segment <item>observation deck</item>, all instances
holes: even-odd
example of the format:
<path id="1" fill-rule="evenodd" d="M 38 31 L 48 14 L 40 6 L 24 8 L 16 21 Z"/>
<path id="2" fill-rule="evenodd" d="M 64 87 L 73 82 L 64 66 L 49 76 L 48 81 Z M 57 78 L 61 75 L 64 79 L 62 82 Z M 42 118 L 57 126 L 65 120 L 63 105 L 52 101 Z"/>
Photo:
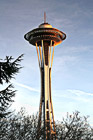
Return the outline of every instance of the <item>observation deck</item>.
<path id="1" fill-rule="evenodd" d="M 41 42 L 43 39 L 44 43 L 47 43 L 50 47 L 51 41 L 52 39 L 52 46 L 55 46 L 59 44 L 64 40 L 65 40 L 66 36 L 66 34 L 61 31 L 57 29 L 52 27 L 51 25 L 47 23 L 42 23 L 44 24 L 40 24 L 38 28 L 34 29 L 26 34 L 25 33 L 24 37 L 28 42 L 29 40 L 29 43 L 35 46 L 36 46 L 36 42 L 38 46 L 42 46 Z"/>

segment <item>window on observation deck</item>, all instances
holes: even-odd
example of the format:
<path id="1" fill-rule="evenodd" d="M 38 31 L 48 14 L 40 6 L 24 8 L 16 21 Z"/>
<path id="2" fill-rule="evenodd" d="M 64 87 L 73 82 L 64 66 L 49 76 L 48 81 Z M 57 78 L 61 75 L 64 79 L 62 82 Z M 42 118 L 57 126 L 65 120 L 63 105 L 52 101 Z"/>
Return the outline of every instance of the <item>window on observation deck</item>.
<path id="1" fill-rule="evenodd" d="M 40 33 L 35 33 L 33 36 L 33 37 L 45 35 L 51 35 L 55 36 L 55 34 L 50 32 L 42 32 Z"/>
<path id="2" fill-rule="evenodd" d="M 59 39 L 63 39 L 62 38 L 58 33 L 57 36 Z"/>

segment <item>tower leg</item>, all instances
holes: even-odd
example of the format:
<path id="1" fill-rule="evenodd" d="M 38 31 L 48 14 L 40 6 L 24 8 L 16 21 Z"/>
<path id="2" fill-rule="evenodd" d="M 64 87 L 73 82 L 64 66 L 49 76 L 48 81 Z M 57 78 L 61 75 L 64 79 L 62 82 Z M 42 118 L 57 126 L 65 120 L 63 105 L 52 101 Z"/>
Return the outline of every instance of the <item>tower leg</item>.
<path id="1" fill-rule="evenodd" d="M 49 68 L 49 95 L 50 99 L 49 97 L 50 101 L 49 100 L 50 108 L 50 120 L 51 134 L 51 140 L 56 140 L 56 134 L 55 123 L 54 118 L 53 105 L 52 101 L 51 88 L 51 68 Z"/>
<path id="2" fill-rule="evenodd" d="M 41 78 L 41 95 L 40 99 L 39 112 L 38 126 L 37 136 L 37 140 L 39 140 L 40 137 L 43 133 L 44 140 L 45 140 L 45 102 L 44 97 L 45 99 L 44 88 L 44 68 L 40 68 Z M 43 127 L 42 128 L 42 126 L 43 126 Z"/>

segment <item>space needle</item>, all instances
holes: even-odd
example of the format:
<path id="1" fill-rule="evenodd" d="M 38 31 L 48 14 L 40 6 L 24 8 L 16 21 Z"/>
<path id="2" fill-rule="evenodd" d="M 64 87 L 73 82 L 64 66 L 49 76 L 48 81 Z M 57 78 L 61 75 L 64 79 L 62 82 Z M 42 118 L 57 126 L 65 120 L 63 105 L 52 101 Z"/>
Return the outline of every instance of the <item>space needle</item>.
<path id="1" fill-rule="evenodd" d="M 26 34 L 25 33 L 24 37 L 28 42 L 36 47 L 37 54 L 41 77 L 41 94 L 40 99 L 39 112 L 37 136 L 37 140 L 39 140 L 40 136 L 42 132 L 42 125 L 43 123 L 44 136 L 44 140 L 56 140 L 56 131 L 54 118 L 53 105 L 52 101 L 51 86 L 51 72 L 53 61 L 55 45 L 56 46 L 63 42 L 62 41 L 66 39 L 66 34 L 63 32 L 57 29 L 52 27 L 51 25 L 46 22 L 46 15 L 44 12 L 44 23 L 40 24 L 39 27 L 34 29 L 30 31 Z"/>

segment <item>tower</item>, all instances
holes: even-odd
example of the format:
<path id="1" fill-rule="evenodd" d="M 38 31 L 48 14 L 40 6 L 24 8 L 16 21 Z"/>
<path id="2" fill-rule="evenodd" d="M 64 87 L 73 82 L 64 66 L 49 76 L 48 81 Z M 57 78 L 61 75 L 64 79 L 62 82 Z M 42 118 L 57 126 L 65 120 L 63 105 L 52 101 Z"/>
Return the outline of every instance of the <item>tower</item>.
<path id="1" fill-rule="evenodd" d="M 41 126 L 43 121 L 44 131 L 44 140 L 56 140 L 56 134 L 55 125 L 53 109 L 52 99 L 51 90 L 51 71 L 53 62 L 54 52 L 55 46 L 56 46 L 62 42 L 66 38 L 66 34 L 61 31 L 57 29 L 52 27 L 50 24 L 46 23 L 46 16 L 44 12 L 44 23 L 40 24 L 38 28 L 34 29 L 26 34 L 25 34 L 24 38 L 31 44 L 35 46 L 36 48 L 38 59 L 41 76 L 41 93 L 40 102 L 39 111 L 38 128 L 38 132 L 37 139 L 39 140 L 40 135 L 41 131 Z"/>

